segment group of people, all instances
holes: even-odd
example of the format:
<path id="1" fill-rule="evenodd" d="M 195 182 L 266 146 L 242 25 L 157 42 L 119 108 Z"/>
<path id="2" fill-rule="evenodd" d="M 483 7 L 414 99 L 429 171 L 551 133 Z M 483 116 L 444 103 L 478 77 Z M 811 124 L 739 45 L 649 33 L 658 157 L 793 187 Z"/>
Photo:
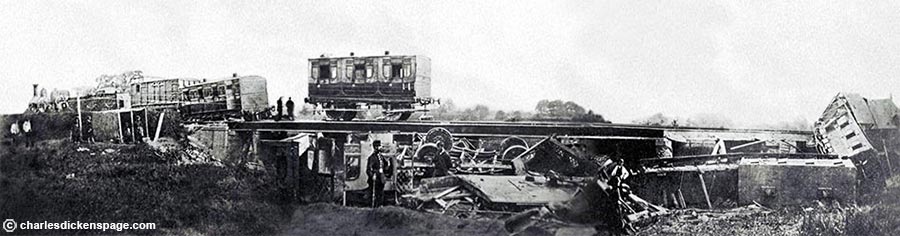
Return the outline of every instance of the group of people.
<path id="1" fill-rule="evenodd" d="M 26 147 L 33 147 L 34 145 L 33 129 L 31 121 L 27 119 L 21 122 L 17 121 L 13 122 L 10 126 L 10 135 L 12 139 L 12 146 L 16 148 L 19 144 L 19 142 L 24 142 Z"/>
<path id="2" fill-rule="evenodd" d="M 92 119 L 92 115 L 86 115 L 79 124 L 72 126 L 70 138 L 74 141 L 77 142 L 94 142 L 94 133 Z"/>
<path id="3" fill-rule="evenodd" d="M 279 98 L 276 102 L 275 112 L 274 119 L 279 122 L 281 119 L 290 120 L 294 120 L 294 111 L 295 105 L 290 96 L 287 101 L 283 103 L 283 97 L 279 97 Z M 286 106 L 286 113 L 283 111 Z"/>

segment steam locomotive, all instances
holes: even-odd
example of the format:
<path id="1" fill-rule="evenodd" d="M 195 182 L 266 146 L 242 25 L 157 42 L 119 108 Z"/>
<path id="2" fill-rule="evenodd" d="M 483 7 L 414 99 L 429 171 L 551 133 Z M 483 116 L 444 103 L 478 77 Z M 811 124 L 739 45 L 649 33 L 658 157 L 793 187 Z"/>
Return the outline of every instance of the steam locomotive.
<path id="1" fill-rule="evenodd" d="M 327 57 L 323 55 L 319 58 L 313 58 L 309 59 L 310 76 L 308 86 L 309 96 L 303 100 L 307 103 L 322 107 L 329 119 L 334 120 L 353 120 L 364 106 L 377 105 L 382 107 L 385 111 L 384 119 L 391 120 L 406 120 L 415 112 L 423 109 L 416 109 L 416 105 L 426 106 L 437 101 L 431 97 L 431 73 L 430 61 L 428 57 L 417 55 L 391 55 L 386 51 L 384 56 L 371 56 L 357 57 L 352 53 L 347 57 Z"/>

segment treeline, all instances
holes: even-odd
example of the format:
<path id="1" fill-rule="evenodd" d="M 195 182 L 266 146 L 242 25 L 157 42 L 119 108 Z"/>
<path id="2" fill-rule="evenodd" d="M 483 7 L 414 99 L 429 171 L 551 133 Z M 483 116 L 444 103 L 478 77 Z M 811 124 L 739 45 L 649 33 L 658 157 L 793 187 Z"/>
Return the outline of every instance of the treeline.
<path id="1" fill-rule="evenodd" d="M 498 110 L 494 110 L 487 106 L 479 104 L 472 107 L 460 108 L 450 99 L 444 99 L 438 107 L 431 110 L 428 115 L 432 116 L 434 120 L 457 121 L 565 121 L 588 122 L 611 123 L 601 115 L 593 112 L 572 101 L 552 100 L 540 100 L 533 111 L 522 111 L 516 110 L 510 111 Z"/>
<path id="2" fill-rule="evenodd" d="M 785 121 L 772 124 L 757 124 L 737 125 L 729 118 L 722 115 L 706 113 L 696 114 L 687 118 L 667 116 L 661 113 L 657 113 L 648 117 L 632 121 L 633 124 L 655 126 L 678 127 L 696 127 L 719 128 L 753 128 L 762 129 L 785 130 L 812 130 L 812 123 L 803 118 L 797 118 L 791 121 Z"/>

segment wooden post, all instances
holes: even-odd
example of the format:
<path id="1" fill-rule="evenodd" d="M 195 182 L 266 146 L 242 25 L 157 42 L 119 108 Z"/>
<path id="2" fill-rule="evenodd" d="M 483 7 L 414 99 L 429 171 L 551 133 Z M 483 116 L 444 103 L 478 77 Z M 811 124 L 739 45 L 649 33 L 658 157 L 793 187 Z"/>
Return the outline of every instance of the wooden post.
<path id="1" fill-rule="evenodd" d="M 673 201 L 675 207 L 678 208 L 684 208 L 684 206 L 680 205 L 680 203 L 674 192 L 669 194 L 671 195 L 670 196 Z"/>
<path id="2" fill-rule="evenodd" d="M 884 156 L 885 156 L 887 166 L 889 175 L 893 173 L 892 168 L 889 156 L 889 152 L 886 146 L 886 143 L 884 139 L 882 139 Z"/>
<path id="3" fill-rule="evenodd" d="M 260 132 L 258 131 L 252 131 L 251 142 L 252 142 L 251 147 L 250 153 L 249 160 L 245 160 L 247 159 L 241 161 L 242 164 L 246 164 L 248 162 L 255 162 L 260 159 L 259 158 Z"/>
<path id="4" fill-rule="evenodd" d="M 705 200 L 709 209 L 712 209 L 710 198 L 708 192 L 702 172 L 698 172 L 700 173 L 698 174 L 701 184 L 702 189 L 704 194 Z"/>
<path id="5" fill-rule="evenodd" d="M 130 119 L 130 127 L 127 127 L 131 130 L 132 140 L 133 143 L 137 143 L 138 142 L 137 138 L 137 134 L 135 125 L 134 114 L 134 110 L 130 110 L 132 111 L 129 111 Z"/>
<path id="6" fill-rule="evenodd" d="M 681 189 L 679 188 L 677 192 L 678 192 L 679 201 L 682 206 L 685 207 L 686 207 L 686 202 L 685 202 L 683 194 Z"/>
<path id="7" fill-rule="evenodd" d="M 158 122 L 158 124 L 154 137 L 153 141 L 158 141 L 163 123 L 164 116 L 165 112 L 162 112 L 160 115 Z"/>
<path id="8" fill-rule="evenodd" d="M 81 105 L 80 96 L 77 96 L 77 94 L 76 94 L 76 98 L 78 118 L 78 122 L 79 134 L 78 136 L 81 141 L 86 141 L 84 138 L 83 126 L 82 117 Z"/>

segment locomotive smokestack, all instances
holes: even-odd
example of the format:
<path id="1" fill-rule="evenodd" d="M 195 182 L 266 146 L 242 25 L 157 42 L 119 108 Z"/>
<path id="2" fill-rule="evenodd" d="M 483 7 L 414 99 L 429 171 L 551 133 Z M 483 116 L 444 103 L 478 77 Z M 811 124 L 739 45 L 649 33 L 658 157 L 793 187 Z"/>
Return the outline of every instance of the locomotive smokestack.
<path id="1" fill-rule="evenodd" d="M 350 56 L 353 57 L 355 55 L 354 52 L 350 52 Z"/>
<path id="2" fill-rule="evenodd" d="M 33 84 L 33 96 L 36 97 L 38 96 L 38 84 Z"/>
<path id="3" fill-rule="evenodd" d="M 389 51 L 385 51 L 384 54 L 384 55 L 388 56 L 386 55 L 389 55 L 390 52 Z"/>

